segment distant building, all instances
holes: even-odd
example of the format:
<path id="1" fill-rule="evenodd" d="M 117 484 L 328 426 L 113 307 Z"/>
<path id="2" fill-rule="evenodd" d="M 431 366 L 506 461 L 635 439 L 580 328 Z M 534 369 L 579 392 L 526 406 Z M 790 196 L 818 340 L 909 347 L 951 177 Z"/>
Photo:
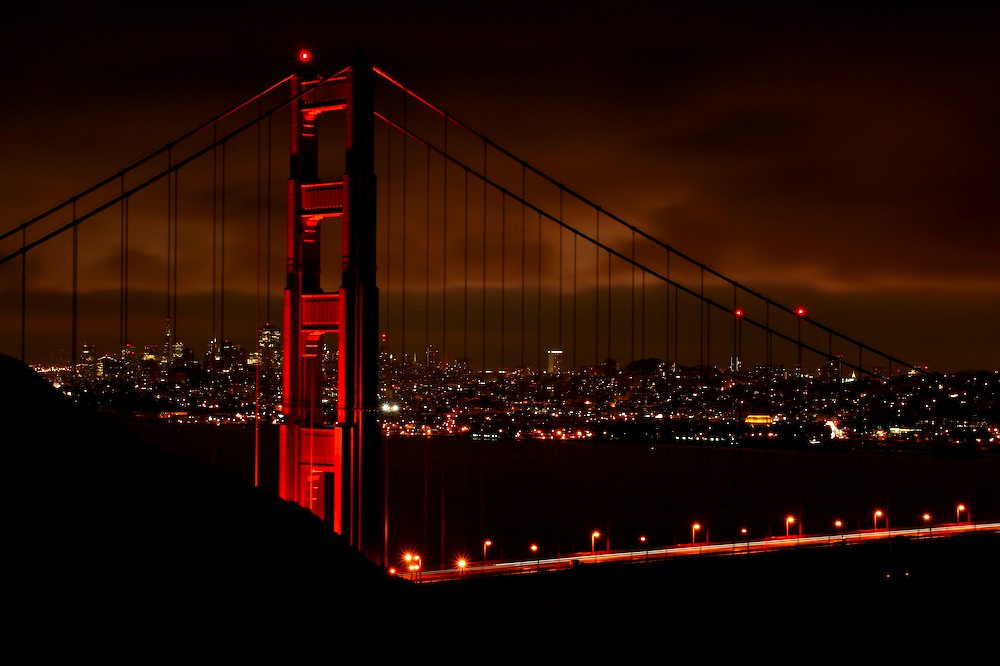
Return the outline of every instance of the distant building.
<path id="1" fill-rule="evenodd" d="M 79 375 L 84 381 L 91 382 L 95 381 L 97 377 L 97 358 L 94 346 L 89 344 L 83 344 L 78 363 L 77 371 Z"/>
<path id="2" fill-rule="evenodd" d="M 547 372 L 551 374 L 557 374 L 562 372 L 562 359 L 563 351 L 561 350 L 556 349 L 547 351 Z"/>
<path id="3" fill-rule="evenodd" d="M 269 323 L 265 323 L 258 332 L 258 350 L 260 366 L 263 372 L 279 372 L 282 366 L 282 347 L 281 332 L 279 328 Z"/>
<path id="4" fill-rule="evenodd" d="M 426 363 L 426 367 L 432 368 L 436 368 L 440 367 L 440 360 L 441 362 L 440 352 L 434 344 L 428 344 L 425 351 Z"/>

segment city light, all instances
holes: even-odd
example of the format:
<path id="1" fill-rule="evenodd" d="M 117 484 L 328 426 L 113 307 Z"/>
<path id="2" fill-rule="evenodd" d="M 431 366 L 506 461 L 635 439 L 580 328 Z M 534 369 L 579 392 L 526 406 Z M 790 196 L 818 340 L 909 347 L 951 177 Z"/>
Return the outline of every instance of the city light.
<path id="1" fill-rule="evenodd" d="M 795 521 L 795 517 L 790 515 L 785 518 L 786 532 L 786 538 L 790 537 L 790 527 Z"/>
<path id="2" fill-rule="evenodd" d="M 874 512 L 873 517 L 873 529 L 877 529 L 878 525 L 878 519 L 883 516 L 883 511 L 879 509 Z"/>
<path id="3" fill-rule="evenodd" d="M 691 531 L 691 542 L 693 545 L 696 541 L 696 533 L 701 530 L 701 524 L 697 522 L 692 524 Z"/>

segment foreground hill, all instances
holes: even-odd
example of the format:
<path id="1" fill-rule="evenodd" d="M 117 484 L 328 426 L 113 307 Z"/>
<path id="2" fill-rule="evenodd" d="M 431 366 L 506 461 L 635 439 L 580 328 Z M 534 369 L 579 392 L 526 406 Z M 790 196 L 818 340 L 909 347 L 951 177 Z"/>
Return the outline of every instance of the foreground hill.
<path id="1" fill-rule="evenodd" d="M 595 642 L 618 655 L 647 655 L 650 649 L 687 652 L 695 640 L 704 641 L 705 655 L 736 655 L 744 648 L 735 641 L 766 637 L 776 645 L 813 645 L 832 636 L 922 636 L 912 628 L 921 625 L 951 641 L 956 626 L 966 644 L 981 637 L 973 629 L 984 620 L 996 627 L 1000 595 L 1000 540 L 996 534 L 915 542 L 900 540 L 870 546 L 644 564 L 582 566 L 572 571 L 499 578 L 471 578 L 459 583 L 419 585 L 391 576 L 357 552 L 311 513 L 212 467 L 165 452 L 103 416 L 81 409 L 18 360 L 0 356 L 0 420 L 4 450 L 5 605 L 12 614 L 8 634 L 52 650 L 109 652 L 136 645 L 158 650 L 212 649 L 227 652 L 292 649 L 298 654 L 438 655 L 474 659 L 483 651 L 514 656 L 536 650 L 588 654 Z"/>

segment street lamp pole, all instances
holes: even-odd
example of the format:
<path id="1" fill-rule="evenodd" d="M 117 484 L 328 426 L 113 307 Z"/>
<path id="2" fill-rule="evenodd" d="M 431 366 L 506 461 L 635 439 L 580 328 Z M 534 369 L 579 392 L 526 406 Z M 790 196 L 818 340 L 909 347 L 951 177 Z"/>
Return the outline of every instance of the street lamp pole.
<path id="1" fill-rule="evenodd" d="M 598 537 L 600 537 L 600 532 L 596 530 L 592 532 L 591 536 L 592 558 L 596 559 L 595 542 Z"/>
<path id="2" fill-rule="evenodd" d="M 873 529 L 877 530 L 877 522 L 879 518 L 883 516 L 883 513 L 881 509 L 877 509 L 873 515 Z"/>
<path id="3" fill-rule="evenodd" d="M 487 557 L 487 548 L 494 543 L 488 539 L 484 541 L 483 548 L 483 572 L 485 573 Z"/>
<path id="4" fill-rule="evenodd" d="M 785 520 L 786 528 L 786 540 L 790 535 L 790 525 L 795 522 L 794 516 L 788 515 Z"/>

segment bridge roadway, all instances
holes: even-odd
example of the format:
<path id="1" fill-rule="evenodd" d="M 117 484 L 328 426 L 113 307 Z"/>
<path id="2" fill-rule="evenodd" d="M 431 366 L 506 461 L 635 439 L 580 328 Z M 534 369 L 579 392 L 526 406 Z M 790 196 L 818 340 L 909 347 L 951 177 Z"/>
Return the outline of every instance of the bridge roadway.
<path id="1" fill-rule="evenodd" d="M 454 580 L 469 576 L 488 576 L 528 574 L 616 562 L 640 562 L 688 556 L 714 556 L 746 554 L 753 552 L 800 548 L 831 547 L 899 537 L 918 539 L 944 538 L 974 532 L 1000 532 L 1000 522 L 982 523 L 955 523 L 913 528 L 883 528 L 812 535 L 795 535 L 743 540 L 732 542 L 699 542 L 658 548 L 586 552 L 575 553 L 553 558 L 542 558 L 516 561 L 470 562 L 463 568 L 402 572 L 401 575 L 418 583 L 430 583 Z"/>

